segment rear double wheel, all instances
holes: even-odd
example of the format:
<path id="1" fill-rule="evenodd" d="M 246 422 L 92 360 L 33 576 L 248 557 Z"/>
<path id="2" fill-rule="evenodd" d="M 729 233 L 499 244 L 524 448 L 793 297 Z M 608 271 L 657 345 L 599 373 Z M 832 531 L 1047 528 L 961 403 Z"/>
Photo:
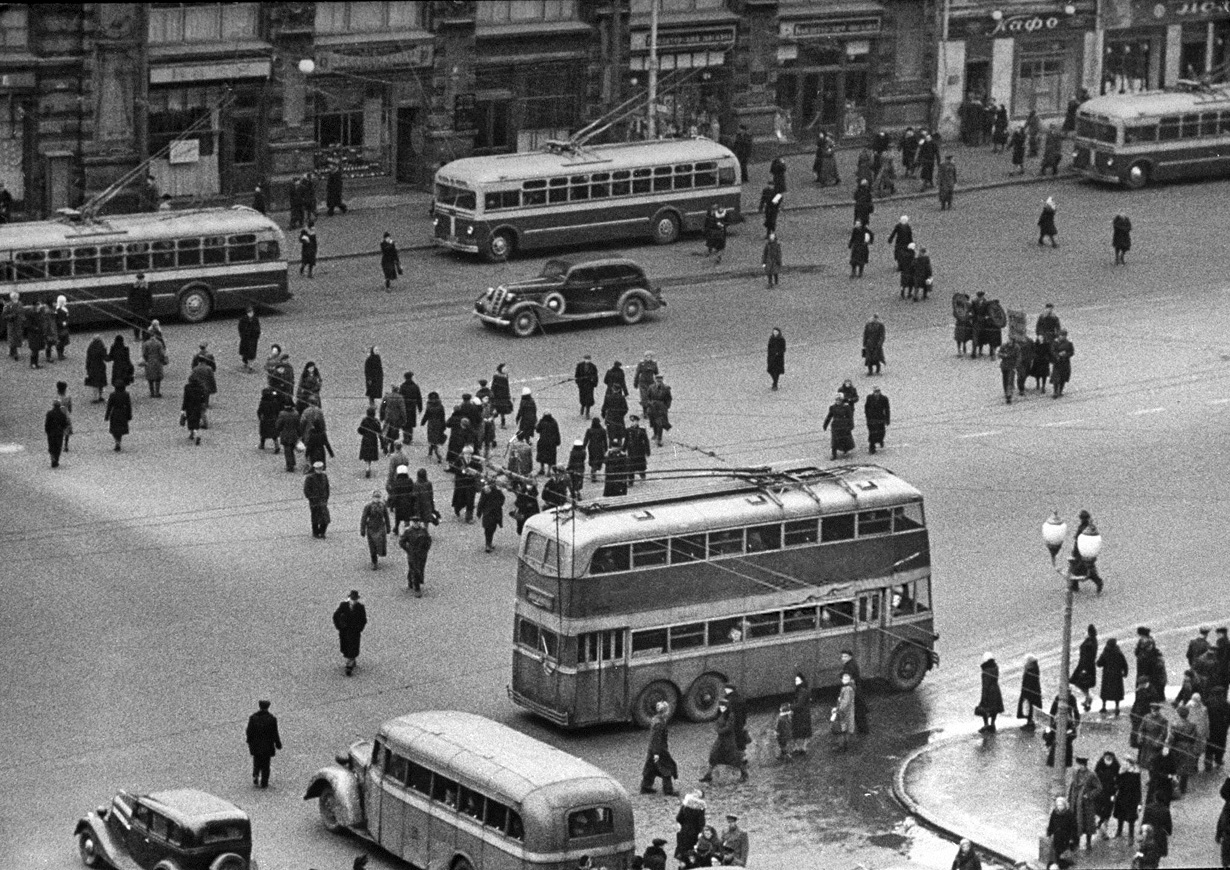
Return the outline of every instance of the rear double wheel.
<path id="1" fill-rule="evenodd" d="M 632 711 L 632 717 L 637 726 L 643 728 L 650 728 L 659 703 L 666 702 L 669 706 L 672 712 L 677 708 L 679 701 L 679 694 L 674 685 L 665 681 L 655 681 L 646 686 L 638 695 L 634 703 Z"/>

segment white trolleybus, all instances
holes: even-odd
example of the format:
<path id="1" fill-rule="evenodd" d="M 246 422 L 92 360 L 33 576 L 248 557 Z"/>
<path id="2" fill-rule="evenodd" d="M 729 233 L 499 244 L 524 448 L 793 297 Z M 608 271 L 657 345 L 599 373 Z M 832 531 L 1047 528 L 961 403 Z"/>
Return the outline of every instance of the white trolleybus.
<path id="1" fill-rule="evenodd" d="M 289 300 L 286 244 L 282 230 L 271 219 L 248 207 L 226 207 L 12 223 L 0 226 L 0 297 L 16 290 L 24 304 L 67 296 L 72 325 L 125 317 L 127 293 L 139 272 L 145 275 L 153 295 L 153 318 L 176 316 L 187 322 L 201 322 L 214 312 L 264 306 Z"/>
<path id="2" fill-rule="evenodd" d="M 739 162 L 730 150 L 706 138 L 656 140 L 594 146 L 563 143 L 538 152 L 464 158 L 448 163 L 436 172 L 433 210 L 434 238 L 436 245 L 479 255 L 498 263 L 518 251 L 641 237 L 663 244 L 673 243 L 681 233 L 701 230 L 708 207 L 715 204 L 726 211 L 730 222 L 740 220 L 741 194 Z"/>
<path id="3" fill-rule="evenodd" d="M 1155 182 L 1230 176 L 1230 84 L 1209 85 L 1183 81 L 1177 87 L 1166 90 L 1095 97 L 1082 104 L 1077 115 L 1075 166 L 1085 177 L 1138 189 Z"/>
<path id="4" fill-rule="evenodd" d="M 519 555 L 509 694 L 514 702 L 565 728 L 631 720 L 645 727 L 662 700 L 694 722 L 714 719 L 723 686 L 732 681 L 750 698 L 791 692 L 795 671 L 802 671 L 814 687 L 839 684 L 842 649 L 854 652 L 865 679 L 880 679 L 899 692 L 913 690 L 939 659 L 934 651 L 930 550 L 921 492 L 890 472 L 873 464 L 830 468 L 784 467 L 734 471 L 683 491 L 605 499 L 545 511 L 527 520 Z"/>

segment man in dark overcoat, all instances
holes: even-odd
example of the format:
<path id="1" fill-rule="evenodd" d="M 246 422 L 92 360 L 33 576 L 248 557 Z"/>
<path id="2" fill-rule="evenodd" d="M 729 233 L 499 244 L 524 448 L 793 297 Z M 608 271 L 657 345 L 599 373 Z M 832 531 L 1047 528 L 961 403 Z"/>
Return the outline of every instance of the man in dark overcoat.
<path id="1" fill-rule="evenodd" d="M 313 537 L 321 539 L 325 538 L 330 519 L 328 504 L 330 493 L 330 485 L 323 461 L 317 461 L 312 464 L 311 471 L 305 476 L 303 489 L 303 493 L 309 505 Z"/>
<path id="2" fill-rule="evenodd" d="M 127 301 L 128 313 L 132 319 L 132 323 L 134 339 L 139 340 L 143 339 L 143 332 L 148 326 L 152 315 L 153 303 L 152 293 L 146 280 L 144 273 L 138 273 L 133 284 L 128 290 Z"/>
<path id="3" fill-rule="evenodd" d="M 272 702 L 261 699 L 258 703 L 259 710 L 250 716 L 246 728 L 246 741 L 253 760 L 252 776 L 254 786 L 267 789 L 270 773 L 270 763 L 277 750 L 282 749 L 277 719 L 269 710 Z"/>
<path id="4" fill-rule="evenodd" d="M 868 375 L 880 373 L 885 360 L 884 353 L 884 344 L 886 337 L 886 329 L 878 314 L 873 314 L 871 320 L 865 323 L 862 340 L 862 350 L 863 362 L 867 369 Z"/>
<path id="5" fill-rule="evenodd" d="M 599 382 L 598 371 L 589 354 L 585 354 L 581 362 L 577 364 L 574 375 L 574 379 L 577 387 L 580 406 L 580 415 L 588 418 L 593 407 L 595 390 Z"/>
<path id="6" fill-rule="evenodd" d="M 605 459 L 606 469 L 603 496 L 608 497 L 622 496 L 627 494 L 629 473 L 627 456 L 618 444 L 610 448 Z"/>
<path id="7" fill-rule="evenodd" d="M 425 569 L 428 553 L 433 541 L 424 522 L 415 518 L 401 535 L 399 545 L 407 555 L 408 567 L 407 579 L 409 588 L 416 597 L 422 597 L 422 590 L 425 580 Z"/>
<path id="8" fill-rule="evenodd" d="M 640 792 L 646 794 L 655 793 L 654 783 L 659 776 L 663 780 L 663 795 L 674 795 L 673 779 L 677 772 L 677 767 L 669 749 L 668 725 L 671 713 L 670 704 L 666 701 L 659 701 L 655 708 L 655 714 L 651 720 L 650 736 L 646 758 L 643 768 Z"/>
<path id="9" fill-rule="evenodd" d="M 851 406 L 846 402 L 843 394 L 838 393 L 833 403 L 828 409 L 822 428 L 831 432 L 831 459 L 836 460 L 839 451 L 845 454 L 854 449 L 853 430 L 853 412 Z"/>
<path id="10" fill-rule="evenodd" d="M 645 392 L 645 411 L 654 435 L 654 440 L 658 446 L 662 446 L 663 431 L 671 429 L 668 413 L 673 403 L 671 388 L 664 383 L 663 375 L 659 373 L 654 375 L 654 382 Z"/>
<path id="11" fill-rule="evenodd" d="M 53 402 L 52 407 L 45 416 L 45 433 L 47 437 L 51 468 L 58 468 L 66 434 L 70 427 L 69 418 L 63 409 L 61 400 L 57 397 Z"/>
<path id="12" fill-rule="evenodd" d="M 884 447 L 885 431 L 890 422 L 890 405 L 888 397 L 883 395 L 879 386 L 875 386 L 865 401 L 865 414 L 868 431 L 869 447 L 869 453 L 876 454 L 877 446 Z"/>
<path id="13" fill-rule="evenodd" d="M 345 660 L 345 675 L 352 675 L 357 665 L 356 660 L 360 652 L 361 636 L 367 624 L 367 614 L 364 606 L 360 601 L 360 593 L 356 590 L 351 590 L 347 598 L 339 604 L 332 617 L 333 624 L 338 633 L 341 653 Z"/>
<path id="14" fill-rule="evenodd" d="M 340 162 L 335 161 L 330 166 L 326 179 L 326 210 L 329 217 L 333 216 L 335 210 L 340 210 L 343 215 L 349 210 L 343 201 L 344 177 Z"/>
<path id="15" fill-rule="evenodd" d="M 640 418 L 636 415 L 631 415 L 625 433 L 625 444 L 628 466 L 627 483 L 629 487 L 634 486 L 634 478 L 638 473 L 644 481 L 647 473 L 647 459 L 651 454 L 651 447 L 649 435 L 640 425 Z M 580 478 L 583 480 L 583 471 Z"/>

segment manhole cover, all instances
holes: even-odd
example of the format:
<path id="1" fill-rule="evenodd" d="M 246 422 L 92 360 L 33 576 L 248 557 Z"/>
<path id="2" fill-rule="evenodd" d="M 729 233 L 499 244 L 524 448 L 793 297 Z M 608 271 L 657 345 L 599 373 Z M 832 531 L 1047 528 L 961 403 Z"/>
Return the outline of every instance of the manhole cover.
<path id="1" fill-rule="evenodd" d="M 0 442 L 0 455 L 7 454 L 13 454 L 21 452 L 25 449 L 24 445 L 16 443 L 4 443 Z"/>

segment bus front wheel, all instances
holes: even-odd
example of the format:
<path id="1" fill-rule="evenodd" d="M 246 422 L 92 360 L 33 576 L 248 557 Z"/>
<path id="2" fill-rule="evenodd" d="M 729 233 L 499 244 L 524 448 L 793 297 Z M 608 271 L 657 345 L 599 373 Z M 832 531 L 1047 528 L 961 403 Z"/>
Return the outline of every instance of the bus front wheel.
<path id="1" fill-rule="evenodd" d="M 663 681 L 656 681 L 651 683 L 642 690 L 637 697 L 632 712 L 632 718 L 637 726 L 646 729 L 650 727 L 659 702 L 667 702 L 672 712 L 678 707 L 679 697 L 677 689 L 670 683 Z"/>
<path id="2" fill-rule="evenodd" d="M 692 722 L 704 722 L 716 719 L 718 712 L 718 705 L 726 681 L 718 674 L 708 673 L 700 676 L 692 683 L 683 699 L 682 710 L 685 717 Z"/>
<path id="3" fill-rule="evenodd" d="M 1144 162 L 1136 162 L 1130 167 L 1125 180 L 1127 186 L 1132 189 L 1137 190 L 1144 188 L 1149 183 L 1149 167 Z"/>
<path id="4" fill-rule="evenodd" d="M 472 863 L 465 856 L 457 856 L 454 860 L 451 866 L 451 870 L 474 870 Z"/>
<path id="5" fill-rule="evenodd" d="M 888 676 L 888 682 L 893 690 L 899 692 L 913 691 L 920 684 L 927 670 L 927 653 L 920 647 L 909 644 L 902 644 L 894 652 L 890 660 Z"/>
<path id="6" fill-rule="evenodd" d="M 212 297 L 206 288 L 197 286 L 189 288 L 180 294 L 178 309 L 179 315 L 182 320 L 189 323 L 199 323 L 207 319 L 212 311 Z"/>
<path id="7" fill-rule="evenodd" d="M 492 234 L 486 246 L 485 257 L 489 262 L 506 262 L 514 251 L 514 242 L 510 233 L 506 231 L 499 231 Z"/>
<path id="8" fill-rule="evenodd" d="M 656 243 L 662 245 L 671 244 L 679 238 L 680 224 L 677 216 L 669 212 L 662 212 L 654 218 L 653 238 Z"/>

